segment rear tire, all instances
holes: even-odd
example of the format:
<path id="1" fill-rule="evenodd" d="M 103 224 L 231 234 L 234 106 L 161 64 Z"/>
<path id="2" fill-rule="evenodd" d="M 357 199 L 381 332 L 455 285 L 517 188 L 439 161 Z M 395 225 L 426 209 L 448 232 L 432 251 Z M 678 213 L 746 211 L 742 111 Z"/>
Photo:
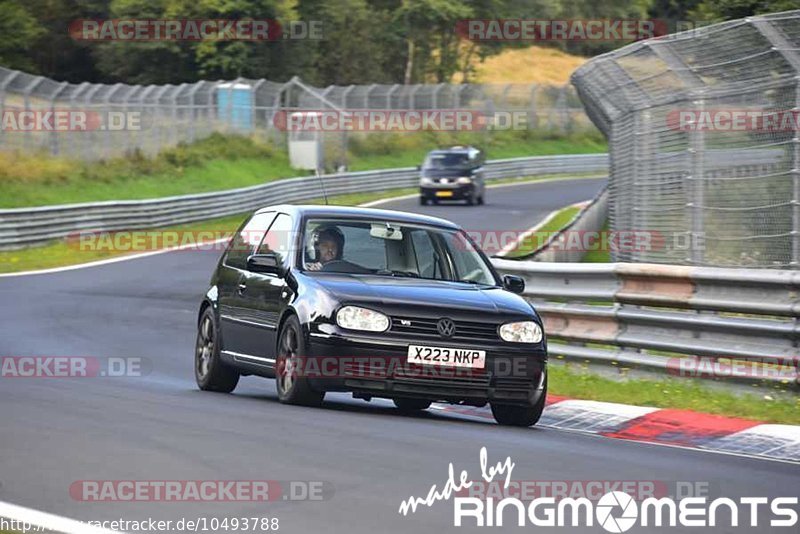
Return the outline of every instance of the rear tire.
<path id="1" fill-rule="evenodd" d="M 538 401 L 534 404 L 525 406 L 517 405 L 508 405 L 491 403 L 491 411 L 497 423 L 506 426 L 527 427 L 534 426 L 540 418 L 544 409 L 546 403 L 547 385 L 547 378 L 545 378 L 545 382 L 542 393 Z"/>
<path id="2" fill-rule="evenodd" d="M 238 383 L 240 374 L 220 360 L 221 334 L 212 308 L 208 307 L 203 313 L 198 324 L 198 332 L 196 344 L 194 369 L 196 381 L 199 388 L 204 391 L 211 391 L 229 393 L 233 391 Z"/>
<path id="3" fill-rule="evenodd" d="M 431 402 L 423 399 L 403 398 L 395 398 L 393 401 L 395 405 L 401 412 L 410 413 L 426 410 L 431 406 Z"/>
<path id="4" fill-rule="evenodd" d="M 301 365 L 306 353 L 306 349 L 301 326 L 296 316 L 292 315 L 285 322 L 281 330 L 278 340 L 275 365 L 276 387 L 280 403 L 309 406 L 320 406 L 326 393 L 314 390 L 310 385 L 307 378 L 302 376 L 297 376 L 297 367 Z"/>

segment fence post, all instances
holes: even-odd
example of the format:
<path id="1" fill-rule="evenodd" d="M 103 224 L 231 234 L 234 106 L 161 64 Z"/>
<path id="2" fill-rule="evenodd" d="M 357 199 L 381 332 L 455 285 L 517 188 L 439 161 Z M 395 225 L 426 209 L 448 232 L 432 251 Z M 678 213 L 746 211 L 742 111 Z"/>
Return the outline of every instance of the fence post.
<path id="1" fill-rule="evenodd" d="M 793 161 L 792 165 L 793 187 L 792 185 L 793 195 L 792 201 L 793 207 L 792 240 L 792 254 L 791 265 L 795 268 L 800 268 L 800 136 L 800 131 L 796 127 L 792 141 L 793 141 Z M 800 116 L 800 74 L 796 77 L 795 94 L 795 104 L 792 111 L 795 117 Z"/>
<path id="2" fill-rule="evenodd" d="M 87 130 L 84 132 L 82 137 L 84 141 L 83 145 L 84 159 L 93 159 L 85 156 L 91 154 L 94 147 L 94 143 L 93 141 L 95 136 L 93 132 Z M 91 102 L 97 92 L 98 92 L 105 86 L 101 84 L 96 84 L 86 93 L 84 100 L 84 107 L 94 106 Z M 106 137 L 109 132 L 105 132 Z"/>
<path id="3" fill-rule="evenodd" d="M 45 80 L 45 78 L 36 76 L 32 82 L 23 89 L 24 93 L 24 103 L 25 111 L 28 112 L 30 111 L 30 95 L 33 90 L 40 84 Z M 26 129 L 24 133 L 24 148 L 28 150 L 31 143 L 31 132 Z"/>
<path id="4" fill-rule="evenodd" d="M 538 129 L 538 118 L 536 98 L 537 97 L 538 85 L 534 83 L 531 88 L 530 99 L 530 116 L 529 125 L 534 129 Z"/>
<path id="5" fill-rule="evenodd" d="M 416 109 L 416 105 L 415 96 L 416 93 L 421 87 L 420 83 L 414 86 L 414 88 L 410 91 L 409 96 L 409 109 Z"/>
<path id="6" fill-rule="evenodd" d="M 187 95 L 188 99 L 189 115 L 189 125 L 188 129 L 189 135 L 189 142 L 194 142 L 196 139 L 196 124 L 199 116 L 197 108 L 196 95 L 200 88 L 207 82 L 201 81 L 195 83 Z"/>
<path id="7" fill-rule="evenodd" d="M 263 106 L 259 106 L 258 97 L 260 87 L 267 81 L 264 79 L 260 79 L 252 86 L 251 101 L 251 110 L 252 130 L 254 135 L 258 130 L 258 117 L 259 111 Z M 266 127 L 264 130 L 264 139 L 266 139 Z M 265 122 L 266 120 L 266 114 L 265 116 Z"/>
<path id="8" fill-rule="evenodd" d="M 387 110 L 392 110 L 393 108 L 391 100 L 392 94 L 401 86 L 398 84 L 394 84 L 387 93 L 386 98 L 386 106 Z"/>
<path id="9" fill-rule="evenodd" d="M 111 98 L 123 85 L 121 82 L 113 86 L 110 90 L 103 98 L 103 103 L 105 106 L 106 118 L 105 116 L 106 128 L 105 134 L 103 135 L 104 139 L 106 158 L 111 154 L 113 145 L 112 140 L 112 134 L 109 130 L 110 123 L 109 122 L 111 106 L 112 108 Z M 130 135 L 126 129 L 125 136 Z"/>
<path id="10" fill-rule="evenodd" d="M 0 113 L 4 114 L 5 110 L 5 103 L 6 89 L 11 82 L 20 75 L 19 71 L 13 72 L 0 83 Z M 3 128 L 0 128 L 0 148 L 6 148 L 4 141 L 6 134 Z"/>
<path id="11" fill-rule="evenodd" d="M 432 109 L 438 109 L 438 95 L 439 91 L 443 88 L 445 84 L 443 83 L 439 83 L 441 84 L 437 84 L 436 89 L 434 89 L 433 94 L 433 102 Z"/>
<path id="12" fill-rule="evenodd" d="M 377 87 L 377 84 L 370 84 L 365 92 L 363 102 L 363 109 L 370 109 L 369 100 L 370 93 Z"/>
<path id="13" fill-rule="evenodd" d="M 58 96 L 69 86 L 69 82 L 62 82 L 56 90 L 52 94 L 50 98 L 50 106 L 51 112 L 55 112 L 55 103 Z M 59 152 L 58 147 L 58 130 L 54 128 L 51 133 L 51 144 L 50 151 L 53 156 L 57 156 Z"/>
<path id="14" fill-rule="evenodd" d="M 165 107 L 162 103 L 162 99 L 175 87 L 171 84 L 167 84 L 158 91 L 156 93 L 155 100 L 156 108 L 159 118 L 161 119 L 157 127 L 158 133 L 156 149 L 155 153 L 157 153 L 161 150 L 165 143 L 165 126 L 164 121 L 167 116 Z"/>
<path id="15" fill-rule="evenodd" d="M 692 128 L 689 134 L 690 173 L 688 177 L 690 181 L 688 190 L 690 197 L 687 207 L 689 208 L 690 232 L 689 246 L 691 251 L 689 261 L 695 265 L 701 265 L 704 260 L 703 248 L 695 246 L 704 230 L 705 186 L 705 164 L 704 160 L 705 150 L 705 133 L 702 128 Z M 696 112 L 695 116 L 701 116 L 705 106 L 704 89 L 700 88 L 692 93 L 698 98 L 693 102 Z"/>

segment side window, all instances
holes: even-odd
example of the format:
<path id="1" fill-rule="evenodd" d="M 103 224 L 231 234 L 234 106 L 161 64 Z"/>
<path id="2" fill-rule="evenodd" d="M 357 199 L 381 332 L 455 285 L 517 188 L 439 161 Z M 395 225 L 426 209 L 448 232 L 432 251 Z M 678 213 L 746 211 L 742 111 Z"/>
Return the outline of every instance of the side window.
<path id="1" fill-rule="evenodd" d="M 246 269 L 246 263 L 247 257 L 251 255 L 261 241 L 266 231 L 272 222 L 275 216 L 274 212 L 255 214 L 233 237 L 226 253 L 224 264 L 228 266 L 243 270 Z"/>
<path id="2" fill-rule="evenodd" d="M 282 265 L 287 265 L 287 260 L 294 242 L 293 222 L 290 216 L 286 214 L 278 214 L 260 245 L 258 249 L 258 254 L 263 254 L 271 252 L 277 253 L 280 257 Z"/>
<path id="3" fill-rule="evenodd" d="M 435 249 L 428 233 L 423 230 L 413 230 L 411 234 L 414 249 L 419 273 L 421 277 L 432 279 L 441 279 L 441 273 L 439 268 Z"/>

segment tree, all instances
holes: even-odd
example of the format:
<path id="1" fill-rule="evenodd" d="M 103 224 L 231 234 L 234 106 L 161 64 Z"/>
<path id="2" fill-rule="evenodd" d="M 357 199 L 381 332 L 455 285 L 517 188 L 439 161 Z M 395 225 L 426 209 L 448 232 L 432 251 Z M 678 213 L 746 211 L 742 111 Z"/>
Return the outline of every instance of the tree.
<path id="1" fill-rule="evenodd" d="M 5 0 L 0 15 L 0 62 L 4 66 L 15 69 L 25 70 L 31 72 L 40 72 L 38 67 L 28 53 L 34 43 L 44 34 L 45 30 L 33 16 L 16 0 Z"/>
<path id="2" fill-rule="evenodd" d="M 695 19 L 706 21 L 713 22 L 725 20 L 738 19 L 753 15 L 786 11 L 800 8 L 797 0 L 704 0 L 692 13 Z"/>

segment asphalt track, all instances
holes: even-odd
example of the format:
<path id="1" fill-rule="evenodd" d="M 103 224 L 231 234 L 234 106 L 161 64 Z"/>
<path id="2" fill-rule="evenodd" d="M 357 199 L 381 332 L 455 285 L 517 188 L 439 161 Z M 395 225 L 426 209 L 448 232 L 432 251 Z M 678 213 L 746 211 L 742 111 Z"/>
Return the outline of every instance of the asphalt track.
<path id="1" fill-rule="evenodd" d="M 515 463 L 513 480 L 578 481 L 659 481 L 673 486 L 678 480 L 707 483 L 712 496 L 797 497 L 800 478 L 800 465 L 615 440 L 545 428 L 521 429 L 503 428 L 488 422 L 431 410 L 417 416 L 400 416 L 387 401 L 355 401 L 345 394 L 329 395 L 323 408 L 315 409 L 279 405 L 272 381 L 244 377 L 233 395 L 198 392 L 192 374 L 196 310 L 219 252 L 186 250 L 72 271 L 0 279 L 0 356 L 78 356 L 143 358 L 151 370 L 146 376 L 122 378 L 0 378 L 0 500 L 83 520 L 278 517 L 281 532 L 300 533 L 325 532 L 352 533 L 471 531 L 475 528 L 453 528 L 453 503 L 440 502 L 405 517 L 397 513 L 401 502 L 410 496 L 425 497 L 432 484 L 443 487 L 450 462 L 476 480 L 480 477 L 479 450 L 486 446 L 490 464 L 510 457 Z M 70 497 L 69 486 L 79 480 L 250 480 L 321 481 L 334 490 L 321 501 L 252 503 L 246 502 L 81 502 Z M 424 212 L 449 218 L 469 227 L 526 228 L 555 207 L 592 197 L 601 182 L 578 180 L 491 189 L 486 207 L 441 206 L 420 208 L 413 200 L 396 201 L 383 207 Z M 696 532 L 697 528 L 634 527 L 630 532 Z M 530 526 L 508 530 L 572 532 L 571 527 L 548 529 Z M 606 532 L 596 525 L 582 532 Z"/>

